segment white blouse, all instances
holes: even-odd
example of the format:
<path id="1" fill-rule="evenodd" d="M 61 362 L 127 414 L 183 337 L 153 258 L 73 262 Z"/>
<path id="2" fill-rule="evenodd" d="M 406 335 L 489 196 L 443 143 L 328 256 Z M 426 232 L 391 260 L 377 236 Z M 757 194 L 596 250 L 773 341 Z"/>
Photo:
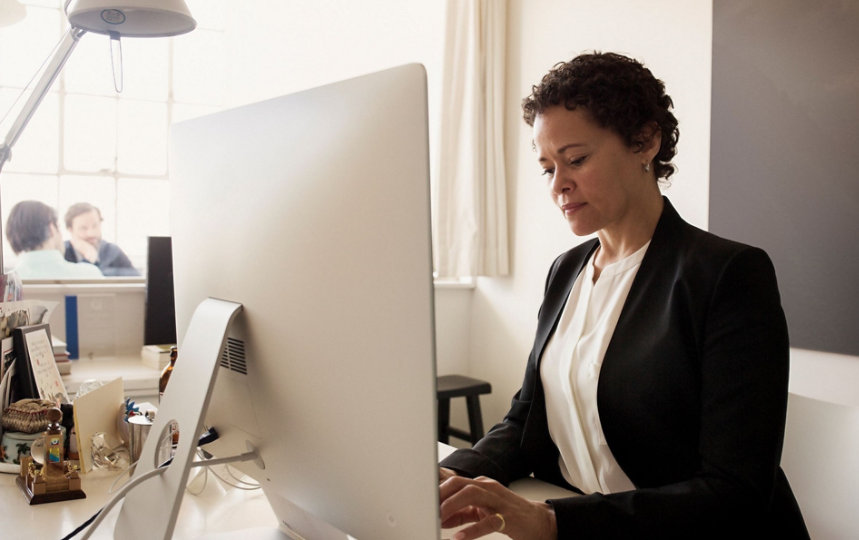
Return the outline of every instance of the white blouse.
<path id="1" fill-rule="evenodd" d="M 602 269 L 598 279 L 594 284 L 594 255 L 589 261 L 574 283 L 556 330 L 543 352 L 540 369 L 545 394 L 549 433 L 560 452 L 559 465 L 564 478 L 572 485 L 587 493 L 599 492 L 605 494 L 634 489 L 634 485 L 620 468 L 606 443 L 599 417 L 597 405 L 597 385 L 602 362 L 630 288 L 648 247 L 649 242 L 633 254 Z"/>

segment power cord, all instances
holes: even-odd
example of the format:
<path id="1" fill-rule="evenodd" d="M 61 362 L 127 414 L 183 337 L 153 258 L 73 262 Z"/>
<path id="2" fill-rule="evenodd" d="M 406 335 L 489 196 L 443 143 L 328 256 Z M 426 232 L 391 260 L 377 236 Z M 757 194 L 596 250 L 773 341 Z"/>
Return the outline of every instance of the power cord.
<path id="1" fill-rule="evenodd" d="M 224 484 L 235 489 L 250 491 L 261 489 L 261 484 L 248 482 L 236 476 L 233 472 L 233 468 L 225 464 L 225 470 L 232 480 L 228 480 L 210 467 L 219 463 L 213 463 L 214 460 L 208 457 L 206 451 L 198 450 L 197 454 L 202 460 L 194 463 L 196 467 L 206 467 L 203 487 L 198 492 L 187 491 L 193 495 L 199 495 L 205 488 L 208 478 L 209 472 Z"/>
<path id="2" fill-rule="evenodd" d="M 99 526 L 110 511 L 129 491 L 146 480 L 164 473 L 172 462 L 172 457 L 156 468 L 138 477 L 133 478 L 118 491 L 114 495 L 107 504 L 69 534 L 62 538 L 62 540 L 69 540 L 85 529 L 87 529 L 81 540 L 87 540 Z M 252 450 L 239 455 L 223 458 L 216 458 L 193 462 L 188 466 L 192 468 L 201 467 L 210 467 L 214 465 L 226 464 L 238 461 L 247 461 L 260 459 L 256 451 Z M 211 443 L 218 438 L 218 433 L 214 428 L 210 428 L 199 440 L 199 445 Z M 232 485 L 239 489 L 258 489 L 258 486 L 251 488 Z M 214 475 L 229 485 L 231 485 L 213 471 Z M 198 448 L 198 454 L 203 451 Z"/>
<path id="3" fill-rule="evenodd" d="M 134 478 L 122 487 L 110 500 L 103 508 L 98 511 L 92 520 L 92 523 L 83 535 L 82 540 L 88 539 L 101 523 L 109 512 L 125 495 L 129 491 L 141 483 L 155 476 L 162 474 L 166 471 L 166 465 L 143 474 L 138 477 Z M 77 534 L 77 531 L 71 535 Z"/>
<path id="4" fill-rule="evenodd" d="M 237 477 L 229 465 L 225 465 L 225 471 L 231 477 L 234 482 L 227 480 L 210 466 L 219 464 L 213 461 L 213 456 L 202 447 L 207 444 L 217 439 L 219 435 L 217 431 L 214 427 L 209 427 L 206 432 L 200 439 L 200 443 L 196 453 L 200 460 L 195 467 L 206 467 L 204 472 L 203 485 L 198 492 L 194 492 L 187 488 L 186 489 L 189 493 L 195 496 L 201 494 L 207 485 L 209 472 L 224 484 L 230 487 L 237 489 L 250 491 L 262 488 L 259 483 L 251 483 Z"/>

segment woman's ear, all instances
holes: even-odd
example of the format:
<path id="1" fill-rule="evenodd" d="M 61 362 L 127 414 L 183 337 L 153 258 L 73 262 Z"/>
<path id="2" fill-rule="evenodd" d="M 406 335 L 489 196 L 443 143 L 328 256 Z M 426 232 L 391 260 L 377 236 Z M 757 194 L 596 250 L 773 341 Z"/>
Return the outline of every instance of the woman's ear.
<path id="1" fill-rule="evenodd" d="M 652 161 L 658 153 L 661 145 L 661 131 L 658 124 L 654 121 L 647 124 L 643 127 L 635 139 L 636 151 L 645 155 L 647 163 Z"/>

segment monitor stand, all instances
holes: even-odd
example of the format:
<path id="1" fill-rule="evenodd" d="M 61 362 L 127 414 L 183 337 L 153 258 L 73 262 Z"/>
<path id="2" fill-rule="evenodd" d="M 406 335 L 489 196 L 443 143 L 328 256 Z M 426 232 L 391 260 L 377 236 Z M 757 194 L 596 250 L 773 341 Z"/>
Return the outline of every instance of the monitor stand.
<path id="1" fill-rule="evenodd" d="M 156 538 L 170 539 L 172 535 L 200 434 L 203 429 L 206 412 L 218 370 L 219 360 L 230 325 L 242 308 L 242 304 L 210 298 L 199 305 L 193 315 L 179 353 L 179 357 L 170 379 L 169 387 L 163 395 L 155 421 L 146 440 L 131 480 L 157 468 L 163 458 L 159 442 L 169 436 L 171 423 L 178 424 L 179 438 L 172 462 L 163 474 L 145 481 L 127 493 L 114 528 L 114 538 L 146 540 Z"/>
<path id="2" fill-rule="evenodd" d="M 258 527 L 225 532 L 207 533 L 197 537 L 197 540 L 244 540 L 248 538 L 259 540 L 357 540 L 323 520 L 304 510 L 277 494 L 263 490 L 279 521 L 279 527 Z"/>

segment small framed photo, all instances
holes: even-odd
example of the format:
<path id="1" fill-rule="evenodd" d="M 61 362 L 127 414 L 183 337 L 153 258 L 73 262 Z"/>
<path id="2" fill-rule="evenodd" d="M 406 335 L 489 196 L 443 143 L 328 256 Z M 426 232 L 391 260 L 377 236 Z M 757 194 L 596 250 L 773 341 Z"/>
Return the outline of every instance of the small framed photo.
<path id="1" fill-rule="evenodd" d="M 70 403 L 65 387 L 55 361 L 50 334 L 50 329 L 48 323 L 15 328 L 13 334 L 16 359 L 16 394 L 19 394 L 18 399 L 25 397 L 39 398 L 59 403 Z"/>

